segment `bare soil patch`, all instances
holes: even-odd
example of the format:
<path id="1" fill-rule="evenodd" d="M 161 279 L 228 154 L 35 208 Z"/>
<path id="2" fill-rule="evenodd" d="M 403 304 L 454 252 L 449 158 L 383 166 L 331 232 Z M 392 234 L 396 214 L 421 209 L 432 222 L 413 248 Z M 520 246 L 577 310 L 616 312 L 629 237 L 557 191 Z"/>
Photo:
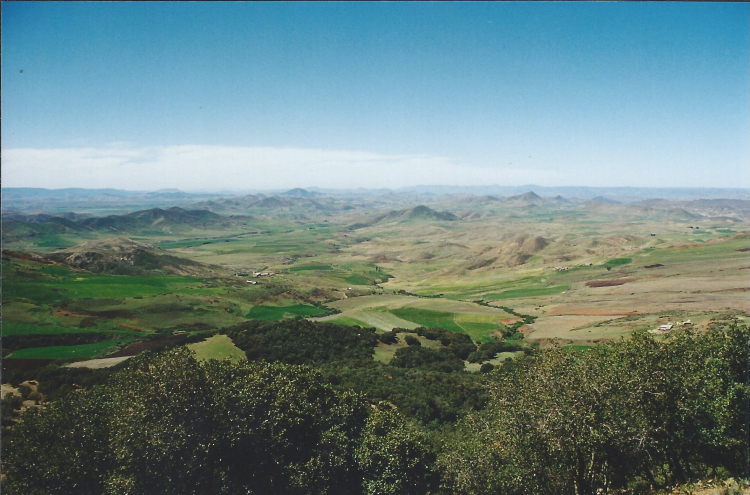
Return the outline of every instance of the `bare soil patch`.
<path id="1" fill-rule="evenodd" d="M 501 319 L 501 323 L 506 325 L 515 323 L 522 320 L 520 319 L 522 318 L 508 318 L 504 319 Z"/>
<path id="2" fill-rule="evenodd" d="M 115 357 L 96 359 L 75 362 L 67 365 L 67 367 L 73 368 L 77 368 L 100 369 L 110 367 L 121 362 L 130 358 L 132 356 L 123 356 L 121 357 Z"/>
<path id="3" fill-rule="evenodd" d="M 618 286 L 623 285 L 630 282 L 632 282 L 636 279 L 621 279 L 617 280 L 590 281 L 585 284 L 588 287 L 596 288 L 599 287 L 607 287 Z"/>

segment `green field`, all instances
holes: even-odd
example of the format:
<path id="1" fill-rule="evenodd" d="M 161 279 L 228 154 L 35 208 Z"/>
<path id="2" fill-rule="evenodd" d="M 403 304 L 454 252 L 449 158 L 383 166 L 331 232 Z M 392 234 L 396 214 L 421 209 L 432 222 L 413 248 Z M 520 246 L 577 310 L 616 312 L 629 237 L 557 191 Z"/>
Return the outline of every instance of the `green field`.
<path id="1" fill-rule="evenodd" d="M 503 327 L 502 320 L 516 317 L 499 308 L 484 306 L 472 302 L 451 300 L 440 298 L 420 298 L 408 295 L 383 295 L 356 297 L 336 302 L 330 305 L 342 313 L 322 318 L 321 320 L 340 324 L 373 327 L 382 331 L 389 331 L 394 328 L 412 329 L 422 326 L 434 328 L 439 327 L 455 332 L 469 334 L 474 341 L 481 342 L 493 339 L 497 330 Z"/>
<path id="2" fill-rule="evenodd" d="M 140 297 L 168 292 L 173 293 L 214 294 L 217 290 L 203 286 L 202 280 L 184 276 L 161 276 L 155 275 L 135 276 L 96 275 L 71 271 L 62 267 L 44 267 L 48 268 L 61 268 L 66 272 L 55 274 L 54 278 L 35 281 L 16 281 L 10 284 L 4 284 L 2 297 L 3 301 L 24 300 L 39 304 L 52 304 L 61 302 L 67 299 L 98 298 L 125 298 Z"/>
<path id="3" fill-rule="evenodd" d="M 277 321 L 286 318 L 298 316 L 303 317 L 321 316 L 327 312 L 317 307 L 305 304 L 297 304 L 288 306 L 277 306 L 263 305 L 255 306 L 244 316 L 248 319 L 254 319 L 266 321 Z"/>
<path id="4" fill-rule="evenodd" d="M 607 268 L 614 268 L 620 266 L 626 265 L 632 262 L 632 258 L 616 258 L 614 259 L 608 260 L 603 266 Z"/>
<path id="5" fill-rule="evenodd" d="M 437 327 L 460 333 L 464 331 L 455 321 L 455 317 L 454 313 L 421 309 L 410 307 L 404 307 L 391 310 L 393 314 L 400 318 L 414 322 L 421 326 L 433 328 Z"/>
<path id="6" fill-rule="evenodd" d="M 466 333 L 470 335 L 475 342 L 485 342 L 493 339 L 494 332 L 497 331 L 500 325 L 492 322 L 472 321 L 466 321 L 462 316 L 470 316 L 468 315 L 460 315 L 456 315 L 456 322 Z"/>
<path id="7" fill-rule="evenodd" d="M 341 317 L 331 321 L 340 325 L 354 326 L 367 327 L 371 327 L 371 325 L 357 319 L 349 317 Z"/>
<path id="8" fill-rule="evenodd" d="M 382 330 L 389 331 L 393 328 L 416 328 L 419 324 L 396 316 L 385 306 L 363 308 L 355 312 L 355 316 L 333 316 L 328 320 L 332 322 L 348 325 L 354 325 L 377 328 Z"/>
<path id="9" fill-rule="evenodd" d="M 748 238 L 740 238 L 734 239 L 723 240 L 719 242 L 705 243 L 698 245 L 692 245 L 687 249 L 681 246 L 650 250 L 643 256 L 642 261 L 645 263 L 672 263 L 694 261 L 705 261 L 714 259 L 743 258 L 747 258 L 747 252 L 741 252 L 740 249 L 748 248 Z"/>
<path id="10" fill-rule="evenodd" d="M 39 347 L 19 350 L 6 357 L 12 359 L 90 359 L 105 356 L 115 351 L 122 343 L 131 342 L 136 339 L 129 338 L 124 339 L 111 340 L 90 344 L 67 346 L 59 346 Z"/>

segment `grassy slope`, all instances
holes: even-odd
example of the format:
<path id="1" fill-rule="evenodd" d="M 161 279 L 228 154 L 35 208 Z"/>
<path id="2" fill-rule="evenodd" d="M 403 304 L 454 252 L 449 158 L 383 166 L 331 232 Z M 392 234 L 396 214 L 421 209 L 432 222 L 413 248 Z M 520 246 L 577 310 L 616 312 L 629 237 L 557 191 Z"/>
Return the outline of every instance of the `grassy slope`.
<path id="1" fill-rule="evenodd" d="M 195 354 L 196 358 L 201 360 L 218 359 L 229 359 L 234 362 L 246 359 L 245 353 L 234 345 L 231 339 L 226 335 L 215 335 L 204 341 L 187 345 Z"/>

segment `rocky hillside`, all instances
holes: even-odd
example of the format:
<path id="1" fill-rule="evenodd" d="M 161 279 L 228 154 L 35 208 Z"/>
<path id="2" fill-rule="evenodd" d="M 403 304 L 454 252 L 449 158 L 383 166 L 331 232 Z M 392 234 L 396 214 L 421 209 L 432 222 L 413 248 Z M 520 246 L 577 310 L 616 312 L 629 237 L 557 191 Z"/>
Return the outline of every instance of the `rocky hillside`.
<path id="1" fill-rule="evenodd" d="M 52 261 L 95 273 L 122 274 L 132 274 L 163 273 L 181 275 L 207 275 L 214 274 L 221 268 L 166 254 L 160 249 L 148 244 L 136 242 L 126 238 L 113 238 L 108 240 L 87 242 L 74 247 L 49 253 L 46 258 Z"/>

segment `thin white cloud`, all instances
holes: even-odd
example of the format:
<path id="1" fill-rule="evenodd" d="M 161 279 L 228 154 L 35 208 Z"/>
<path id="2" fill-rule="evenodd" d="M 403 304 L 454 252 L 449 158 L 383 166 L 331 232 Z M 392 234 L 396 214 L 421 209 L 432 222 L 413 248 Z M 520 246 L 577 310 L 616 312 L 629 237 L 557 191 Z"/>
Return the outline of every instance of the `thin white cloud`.
<path id="1" fill-rule="evenodd" d="M 30 149 L 7 149 L 2 151 L 3 187 L 40 187 L 53 189 L 70 187 L 154 190 L 165 188 L 177 188 L 185 190 L 208 189 L 276 189 L 297 187 L 364 188 L 394 188 L 424 184 L 463 185 L 514 184 L 546 182 L 556 174 L 549 171 L 514 168 L 481 168 L 458 163 L 450 158 L 424 155 L 389 155 L 356 151 L 289 148 L 190 145 L 159 147 L 133 147 L 114 145 L 102 148 Z"/>

